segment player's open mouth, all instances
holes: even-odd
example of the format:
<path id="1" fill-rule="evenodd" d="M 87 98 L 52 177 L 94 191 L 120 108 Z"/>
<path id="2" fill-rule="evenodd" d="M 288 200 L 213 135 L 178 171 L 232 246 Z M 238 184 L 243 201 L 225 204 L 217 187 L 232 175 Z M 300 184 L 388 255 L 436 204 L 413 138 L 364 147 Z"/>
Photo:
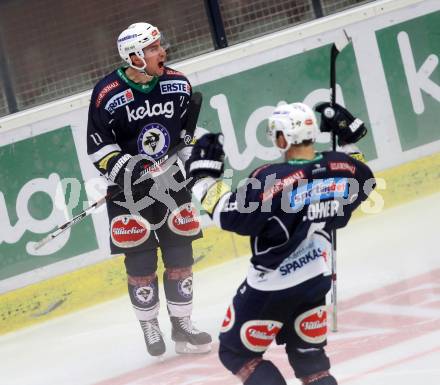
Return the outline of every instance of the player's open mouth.
<path id="1" fill-rule="evenodd" d="M 161 68 L 165 67 L 164 66 L 164 62 L 162 61 L 158 63 L 158 67 Z"/>

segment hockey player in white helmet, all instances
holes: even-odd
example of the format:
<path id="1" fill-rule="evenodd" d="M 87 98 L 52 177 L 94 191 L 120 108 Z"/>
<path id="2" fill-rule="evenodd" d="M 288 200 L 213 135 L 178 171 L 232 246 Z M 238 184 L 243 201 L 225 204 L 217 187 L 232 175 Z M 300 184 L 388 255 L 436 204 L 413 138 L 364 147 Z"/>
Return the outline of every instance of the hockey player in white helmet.
<path id="1" fill-rule="evenodd" d="M 277 106 L 268 120 L 268 137 L 284 156 L 283 162 L 264 165 L 256 169 L 238 191 L 231 191 L 228 184 L 222 181 L 224 157 L 221 134 L 207 134 L 198 140 L 187 163 L 188 173 L 194 178 L 192 192 L 217 225 L 225 230 L 249 236 L 252 255 L 247 275 L 234 296 L 221 327 L 219 353 L 222 364 L 246 385 L 286 385 L 286 380 L 276 366 L 269 360 L 262 359 L 272 341 L 285 346 L 287 356 L 296 376 L 303 385 L 336 385 L 338 381 L 329 373 L 330 363 L 325 351 L 327 331 L 327 311 L 325 305 L 325 297 L 331 286 L 329 262 L 331 253 L 331 233 L 333 229 L 344 227 L 348 222 L 353 211 L 365 200 L 375 184 L 373 174 L 367 165 L 343 152 L 317 152 L 314 143 L 319 132 L 314 112 L 302 102 Z M 327 111 L 322 115 L 320 130 L 335 132 L 342 150 L 347 149 L 364 136 L 367 130 L 362 122 L 354 117 L 342 106 L 336 105 L 332 107 L 327 103 L 316 107 L 319 112 Z"/>
<path id="2" fill-rule="evenodd" d="M 278 106 L 269 118 L 267 132 L 268 136 L 274 145 L 283 152 L 285 152 L 291 148 L 291 145 L 301 145 L 301 149 L 306 144 L 310 144 L 314 143 L 319 131 L 318 130 L 316 118 L 310 107 L 302 103 L 293 103 Z M 278 133 L 280 133 L 284 140 L 278 140 Z"/>
<path id="3" fill-rule="evenodd" d="M 211 335 L 195 328 L 191 320 L 193 292 L 192 287 L 192 272 L 193 258 L 192 241 L 202 236 L 196 210 L 192 203 L 190 194 L 185 188 L 175 191 L 167 187 L 165 193 L 170 205 L 156 199 L 150 192 L 155 182 L 155 175 L 162 175 L 176 167 L 177 155 L 171 155 L 174 147 L 180 143 L 182 130 L 188 117 L 187 110 L 192 91 L 189 81 L 183 74 L 166 66 L 166 52 L 161 33 L 158 28 L 148 23 L 135 23 L 122 31 L 117 40 L 118 51 L 125 64 L 100 80 L 93 90 L 89 111 L 87 138 L 88 153 L 94 165 L 109 181 L 108 194 L 113 195 L 120 190 L 131 192 L 134 203 L 148 196 L 152 199 L 140 210 L 125 207 L 112 201 L 107 202 L 110 233 L 110 246 L 112 254 L 124 254 L 129 294 L 135 313 L 140 322 L 149 353 L 154 356 L 164 355 L 166 347 L 158 322 L 159 304 L 157 266 L 159 248 L 165 268 L 163 281 L 167 307 L 172 327 L 172 340 L 176 343 L 175 348 L 178 353 L 205 353 L 211 350 Z M 139 184 L 132 183 L 140 178 L 146 168 L 154 176 Z M 133 169 L 128 166 L 132 157 L 143 155 L 148 161 L 139 161 Z M 184 173 L 178 172 L 172 178 L 184 182 Z M 185 150 L 178 154 L 185 163 Z M 159 166 L 152 169 L 151 158 Z M 132 178 L 125 179 L 124 174 L 130 174 Z M 117 201 L 124 201 L 124 197 L 118 197 Z"/>
<path id="4" fill-rule="evenodd" d="M 158 28 L 148 23 L 133 23 L 120 34 L 117 40 L 117 45 L 120 57 L 131 67 L 126 69 L 126 73 L 139 76 L 139 73 L 150 77 L 163 75 L 165 68 L 166 50 L 169 46 L 162 43 L 162 35 Z"/>

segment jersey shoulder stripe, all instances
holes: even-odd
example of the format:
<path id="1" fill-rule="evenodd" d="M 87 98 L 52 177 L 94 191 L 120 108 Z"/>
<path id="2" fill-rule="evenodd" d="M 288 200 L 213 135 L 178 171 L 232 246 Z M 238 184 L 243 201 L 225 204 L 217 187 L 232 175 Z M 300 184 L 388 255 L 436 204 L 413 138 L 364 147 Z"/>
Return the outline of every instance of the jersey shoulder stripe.
<path id="1" fill-rule="evenodd" d="M 92 99 L 96 108 L 98 108 L 102 105 L 104 100 L 108 98 L 116 90 L 120 89 L 122 86 L 122 81 L 115 76 L 115 72 L 113 72 L 107 76 L 97 83 L 92 94 Z"/>
<path id="2" fill-rule="evenodd" d="M 165 75 L 172 77 L 185 77 L 185 75 L 181 72 L 168 67 L 165 67 Z"/>
<path id="3" fill-rule="evenodd" d="M 255 169 L 250 175 L 251 178 L 256 178 L 260 173 L 262 171 L 267 168 L 271 166 L 271 164 L 265 164 Z"/>

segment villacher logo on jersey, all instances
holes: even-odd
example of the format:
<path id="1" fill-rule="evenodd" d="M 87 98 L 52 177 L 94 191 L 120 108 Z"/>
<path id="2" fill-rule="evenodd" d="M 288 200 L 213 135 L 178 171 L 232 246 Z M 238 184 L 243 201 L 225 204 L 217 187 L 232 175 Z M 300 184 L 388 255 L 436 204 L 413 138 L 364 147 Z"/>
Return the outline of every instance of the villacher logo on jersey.
<path id="1" fill-rule="evenodd" d="M 171 230 L 175 233 L 185 236 L 191 236 L 195 235 L 199 233 L 201 228 L 201 224 L 199 220 L 197 210 L 194 205 L 191 203 L 182 205 L 176 209 L 172 212 L 168 219 L 168 225 Z"/>
<path id="2" fill-rule="evenodd" d="M 139 245 L 146 241 L 150 234 L 150 227 L 148 222 L 142 217 L 131 215 L 121 215 L 112 219 L 110 226 L 111 230 L 110 234 L 113 244 L 122 248 L 134 247 Z"/>
<path id="3" fill-rule="evenodd" d="M 321 343 L 325 341 L 327 336 L 327 310 L 325 306 L 320 306 L 305 312 L 296 318 L 295 323 L 295 330 L 300 338 L 307 342 L 316 344 Z"/>
<path id="4" fill-rule="evenodd" d="M 240 337 L 243 344 L 250 350 L 254 352 L 264 352 L 274 339 L 281 329 L 283 325 L 281 322 L 270 320 L 252 320 L 246 322 L 241 326 L 240 331 Z"/>
<path id="5" fill-rule="evenodd" d="M 126 106 L 127 116 L 129 122 L 134 121 L 148 117 L 158 116 L 163 115 L 167 118 L 172 118 L 174 114 L 174 105 L 172 101 L 169 101 L 163 104 L 161 103 L 157 103 L 150 106 L 149 100 L 145 100 L 146 107 L 141 106 L 135 109 L 130 110 L 129 106 Z"/>

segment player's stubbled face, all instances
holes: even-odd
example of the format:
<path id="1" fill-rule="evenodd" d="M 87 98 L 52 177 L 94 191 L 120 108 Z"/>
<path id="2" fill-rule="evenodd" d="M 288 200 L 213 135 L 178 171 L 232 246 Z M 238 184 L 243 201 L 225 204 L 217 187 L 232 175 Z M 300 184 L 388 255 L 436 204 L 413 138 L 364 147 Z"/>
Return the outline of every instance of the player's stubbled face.
<path id="1" fill-rule="evenodd" d="M 156 41 L 144 49 L 145 58 L 147 65 L 146 69 L 148 74 L 155 76 L 159 76 L 163 75 L 164 71 L 164 66 L 166 59 L 166 53 L 165 49 L 161 46 L 160 41 Z"/>

